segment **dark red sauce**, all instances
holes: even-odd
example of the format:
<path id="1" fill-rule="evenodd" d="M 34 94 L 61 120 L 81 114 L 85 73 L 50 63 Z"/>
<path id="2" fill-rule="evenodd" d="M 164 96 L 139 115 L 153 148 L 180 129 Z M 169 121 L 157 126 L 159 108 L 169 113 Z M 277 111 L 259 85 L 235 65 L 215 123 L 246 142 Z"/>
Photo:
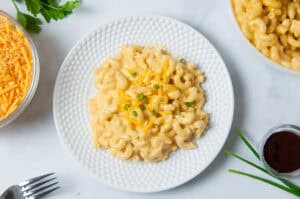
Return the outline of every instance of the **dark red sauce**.
<path id="1" fill-rule="evenodd" d="M 282 173 L 287 173 L 295 171 L 300 168 L 300 136 L 294 133 L 293 133 L 285 131 L 281 132 L 278 132 L 271 135 L 267 140 L 264 146 L 264 150 L 263 152 L 265 161 L 267 162 L 269 166 L 273 168 L 275 170 Z"/>

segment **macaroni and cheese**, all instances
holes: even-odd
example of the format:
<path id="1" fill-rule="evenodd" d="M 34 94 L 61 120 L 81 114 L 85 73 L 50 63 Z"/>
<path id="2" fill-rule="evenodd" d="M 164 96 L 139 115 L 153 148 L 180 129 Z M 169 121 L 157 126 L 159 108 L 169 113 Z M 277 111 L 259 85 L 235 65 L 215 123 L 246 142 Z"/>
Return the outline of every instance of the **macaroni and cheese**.
<path id="1" fill-rule="evenodd" d="M 203 72 L 195 68 L 195 65 L 187 63 L 184 59 L 178 61 L 171 57 L 171 55 L 159 48 L 133 46 L 123 45 L 120 52 L 116 57 L 106 59 L 102 65 L 96 69 L 94 75 L 97 91 L 97 95 L 90 99 L 89 104 L 89 110 L 91 118 L 91 126 L 93 133 L 93 143 L 96 148 L 108 149 L 113 155 L 125 160 L 129 159 L 136 161 L 143 160 L 147 162 L 154 162 L 167 159 L 170 153 L 178 149 L 193 149 L 196 145 L 193 138 L 199 138 L 203 133 L 206 128 L 208 121 L 208 114 L 202 110 L 205 103 L 205 97 L 204 92 L 201 86 L 205 79 Z"/>
<path id="2" fill-rule="evenodd" d="M 232 0 L 232 5 L 236 19 L 242 31 L 245 35 L 257 49 L 274 61 L 281 64 L 283 66 L 293 70 L 300 71 L 300 0 Z"/>

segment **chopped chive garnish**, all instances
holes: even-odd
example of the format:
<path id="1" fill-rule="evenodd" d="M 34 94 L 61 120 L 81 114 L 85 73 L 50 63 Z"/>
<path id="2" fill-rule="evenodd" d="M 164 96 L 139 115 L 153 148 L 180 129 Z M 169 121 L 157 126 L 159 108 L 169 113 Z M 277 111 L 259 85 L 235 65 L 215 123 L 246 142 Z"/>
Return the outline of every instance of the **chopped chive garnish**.
<path id="1" fill-rule="evenodd" d="M 196 101 L 193 101 L 189 102 L 185 102 L 186 106 L 190 107 L 194 107 L 196 103 L 194 102 Z"/>
<path id="2" fill-rule="evenodd" d="M 158 90 L 159 89 L 159 85 L 158 84 L 154 84 L 154 86 L 153 86 L 155 90 Z"/>
<path id="3" fill-rule="evenodd" d="M 152 116 L 157 116 L 157 112 L 154 110 L 152 110 L 151 113 Z"/>
<path id="4" fill-rule="evenodd" d="M 131 72 L 131 76 L 134 77 L 135 77 L 139 74 L 136 72 Z"/>
<path id="5" fill-rule="evenodd" d="M 182 58 L 178 61 L 181 63 L 185 65 L 187 64 L 187 61 L 183 58 Z"/>
<path id="6" fill-rule="evenodd" d="M 143 112 L 146 108 L 145 105 L 141 104 L 142 105 L 139 105 L 140 108 Z"/>
<path id="7" fill-rule="evenodd" d="M 139 100 L 143 100 L 145 97 L 146 96 L 142 93 L 139 93 L 137 96 L 137 97 Z"/>
<path id="8" fill-rule="evenodd" d="M 138 115 L 137 111 L 133 110 L 135 111 L 132 112 L 133 116 L 137 117 Z"/>
<path id="9" fill-rule="evenodd" d="M 129 104 L 125 104 L 124 107 L 125 110 L 128 110 L 131 105 Z"/>
<path id="10" fill-rule="evenodd" d="M 292 182 L 279 176 L 278 176 L 266 168 L 259 165 L 244 158 L 240 156 L 239 155 L 225 149 L 225 153 L 257 169 L 275 179 L 277 179 L 277 181 L 269 180 L 269 179 L 247 173 L 237 170 L 230 169 L 229 172 L 240 175 L 248 177 L 268 184 L 278 188 L 289 193 L 299 197 L 300 195 L 300 187 Z M 240 139 L 254 156 L 256 156 L 257 159 L 261 161 L 261 158 L 257 150 L 252 145 L 246 137 L 242 132 L 238 131 L 237 134 Z M 278 181 L 282 182 L 279 185 Z"/>
<path id="11" fill-rule="evenodd" d="M 144 98 L 144 102 L 146 105 L 149 104 L 149 99 L 146 95 Z"/>

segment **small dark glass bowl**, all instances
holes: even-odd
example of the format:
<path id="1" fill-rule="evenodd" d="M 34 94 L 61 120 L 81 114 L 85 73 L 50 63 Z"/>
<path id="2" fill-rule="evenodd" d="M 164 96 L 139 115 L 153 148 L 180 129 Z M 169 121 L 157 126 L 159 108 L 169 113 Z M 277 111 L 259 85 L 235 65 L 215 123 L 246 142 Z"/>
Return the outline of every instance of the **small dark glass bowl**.
<path id="1" fill-rule="evenodd" d="M 266 143 L 270 136 L 276 133 L 287 131 L 288 132 L 295 133 L 295 134 L 300 136 L 300 127 L 293 125 L 288 124 L 284 124 L 270 129 L 264 137 L 260 145 L 259 149 L 260 155 L 265 166 L 265 167 L 273 173 L 279 176 L 286 177 L 295 177 L 300 175 L 300 169 L 297 170 L 292 172 L 286 173 L 279 172 L 273 169 L 266 161 L 264 157 L 264 147 Z"/>

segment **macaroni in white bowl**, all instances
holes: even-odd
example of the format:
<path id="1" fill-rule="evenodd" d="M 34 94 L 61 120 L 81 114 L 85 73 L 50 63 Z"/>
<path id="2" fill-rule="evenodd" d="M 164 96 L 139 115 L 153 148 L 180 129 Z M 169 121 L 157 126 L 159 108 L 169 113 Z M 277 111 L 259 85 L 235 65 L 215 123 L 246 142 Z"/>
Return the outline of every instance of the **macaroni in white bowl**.
<path id="1" fill-rule="evenodd" d="M 280 64 L 284 67 L 296 71 L 300 71 L 300 2 L 296 0 L 231 0 L 234 14 L 241 30 L 251 43 L 262 53 L 272 60 Z"/>

